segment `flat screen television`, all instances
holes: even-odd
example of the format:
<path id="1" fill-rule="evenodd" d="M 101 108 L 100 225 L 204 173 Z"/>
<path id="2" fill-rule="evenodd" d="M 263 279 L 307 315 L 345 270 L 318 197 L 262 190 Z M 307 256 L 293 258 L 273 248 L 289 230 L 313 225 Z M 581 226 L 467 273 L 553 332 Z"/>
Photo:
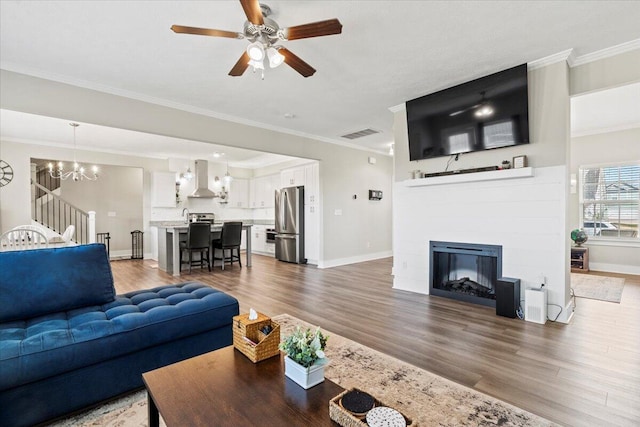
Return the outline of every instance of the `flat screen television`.
<path id="1" fill-rule="evenodd" d="M 410 159 L 411 161 L 511 146 L 529 143 L 527 64 L 515 67 L 418 98 L 408 101 L 406 105 Z"/>

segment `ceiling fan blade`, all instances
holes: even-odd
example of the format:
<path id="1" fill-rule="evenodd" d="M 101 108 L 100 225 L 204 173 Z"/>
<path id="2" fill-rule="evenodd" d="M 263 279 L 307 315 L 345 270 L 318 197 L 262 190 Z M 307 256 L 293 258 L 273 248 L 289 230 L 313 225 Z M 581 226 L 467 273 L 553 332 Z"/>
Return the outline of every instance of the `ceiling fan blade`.
<path id="1" fill-rule="evenodd" d="M 287 40 L 292 40 L 337 34 L 340 34 L 342 30 L 342 25 L 337 18 L 328 20 L 284 28 L 284 35 Z"/>
<path id="2" fill-rule="evenodd" d="M 216 37 L 237 38 L 244 38 L 244 35 L 240 33 L 228 31 L 202 28 L 185 26 L 177 25 L 172 25 L 171 29 L 176 33 L 180 33 L 197 35 L 212 36 Z"/>
<path id="3" fill-rule="evenodd" d="M 246 51 L 245 51 L 238 61 L 236 63 L 229 73 L 230 76 L 241 76 L 245 72 L 249 65 L 250 58 Z"/>
<path id="4" fill-rule="evenodd" d="M 258 0 L 239 0 L 242 6 L 247 17 L 248 21 L 255 25 L 263 25 L 264 23 L 263 15 Z"/>
<path id="5" fill-rule="evenodd" d="M 284 56 L 284 62 L 295 70 L 299 73 L 305 78 L 313 75 L 317 71 L 304 61 L 287 49 L 285 48 L 281 48 L 277 51 Z"/>

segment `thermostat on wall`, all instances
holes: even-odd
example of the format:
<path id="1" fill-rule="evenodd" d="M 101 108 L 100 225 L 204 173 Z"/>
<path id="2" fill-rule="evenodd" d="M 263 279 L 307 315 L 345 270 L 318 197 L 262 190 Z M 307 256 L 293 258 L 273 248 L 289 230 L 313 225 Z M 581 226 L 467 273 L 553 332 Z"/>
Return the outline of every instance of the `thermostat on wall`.
<path id="1" fill-rule="evenodd" d="M 383 196 L 382 191 L 378 190 L 369 190 L 369 200 L 381 200 Z"/>

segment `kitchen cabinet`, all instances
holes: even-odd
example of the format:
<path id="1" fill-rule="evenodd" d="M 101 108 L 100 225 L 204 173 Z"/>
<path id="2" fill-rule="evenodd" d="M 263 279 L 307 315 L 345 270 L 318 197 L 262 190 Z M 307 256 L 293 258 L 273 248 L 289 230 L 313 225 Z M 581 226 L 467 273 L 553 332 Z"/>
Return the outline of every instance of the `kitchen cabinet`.
<path id="1" fill-rule="evenodd" d="M 262 225 L 254 225 L 252 228 L 252 234 L 251 232 L 252 240 L 252 248 L 254 252 L 265 252 L 266 248 L 265 244 L 266 237 L 266 233 L 265 231 L 266 227 Z"/>
<path id="2" fill-rule="evenodd" d="M 236 178 L 231 181 L 229 192 L 228 206 L 235 208 L 250 208 L 249 199 L 249 180 L 245 179 L 240 179 Z"/>
<path id="3" fill-rule="evenodd" d="M 306 204 L 305 209 L 305 256 L 309 263 L 318 265 L 319 255 L 319 210 L 318 206 Z"/>
<path id="4" fill-rule="evenodd" d="M 265 250 L 266 254 L 270 255 L 275 257 L 275 243 L 267 242 L 265 244 Z"/>
<path id="5" fill-rule="evenodd" d="M 266 228 L 273 228 L 273 226 L 257 225 L 253 225 L 252 230 L 251 237 L 252 251 L 258 253 L 265 255 L 275 256 L 275 243 L 266 243 Z"/>
<path id="6" fill-rule="evenodd" d="M 318 205 L 319 185 L 319 166 L 318 162 L 314 162 L 311 164 L 305 165 L 304 170 L 305 179 L 304 183 L 305 189 L 305 204 Z"/>
<path id="7" fill-rule="evenodd" d="M 260 177 L 252 179 L 250 185 L 250 208 L 274 208 L 274 192 L 277 187 L 279 179 L 279 174 Z"/>
<path id="8" fill-rule="evenodd" d="M 304 166 L 305 178 L 305 255 L 309 263 L 314 264 L 318 263 L 320 252 L 319 244 L 320 240 L 320 227 L 319 172 L 319 162 L 314 162 Z"/>
<path id="9" fill-rule="evenodd" d="M 300 167 L 292 168 L 282 170 L 280 174 L 280 188 L 295 186 L 301 186 L 305 185 L 305 172 L 304 165 Z"/>
<path id="10" fill-rule="evenodd" d="M 153 172 L 151 175 L 151 207 L 176 207 L 176 174 L 173 172 Z"/>

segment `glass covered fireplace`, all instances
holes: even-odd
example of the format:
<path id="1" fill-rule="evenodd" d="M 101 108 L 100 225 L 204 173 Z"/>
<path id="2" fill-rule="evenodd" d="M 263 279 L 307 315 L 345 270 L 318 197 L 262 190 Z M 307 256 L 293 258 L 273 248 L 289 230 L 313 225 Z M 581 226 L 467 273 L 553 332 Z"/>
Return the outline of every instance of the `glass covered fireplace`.
<path id="1" fill-rule="evenodd" d="M 430 294 L 488 306 L 495 307 L 495 288 L 497 279 L 502 277 L 502 246 L 452 242 L 430 241 L 430 275 L 429 290 Z"/>

